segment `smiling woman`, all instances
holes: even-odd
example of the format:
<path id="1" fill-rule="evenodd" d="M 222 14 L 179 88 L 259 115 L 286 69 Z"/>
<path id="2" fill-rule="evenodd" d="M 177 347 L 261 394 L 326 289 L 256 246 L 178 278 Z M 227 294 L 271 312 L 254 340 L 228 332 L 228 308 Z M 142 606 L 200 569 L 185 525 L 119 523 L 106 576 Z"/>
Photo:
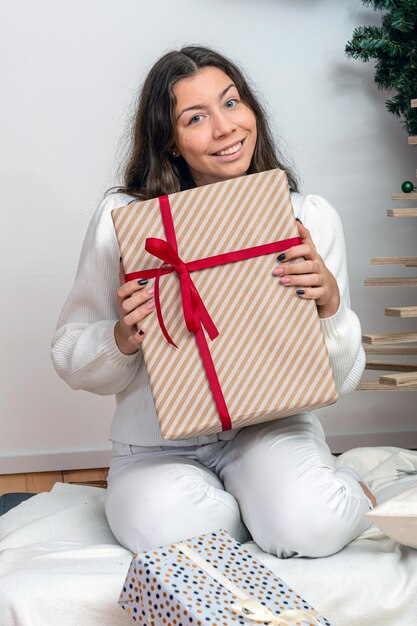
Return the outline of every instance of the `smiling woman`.
<path id="1" fill-rule="evenodd" d="M 265 113 L 250 85 L 236 65 L 215 51 L 194 45 L 164 54 L 151 69 L 141 91 L 132 136 L 132 149 L 126 168 L 124 186 L 104 199 L 93 219 L 86 236 L 74 287 L 64 306 L 53 342 L 52 356 L 58 373 L 74 388 L 117 396 L 116 413 L 112 427 L 113 454 L 108 479 L 105 510 L 111 529 L 122 545 L 137 553 L 222 528 L 241 541 L 251 536 L 263 550 L 281 556 L 323 556 L 335 553 L 370 525 L 365 514 L 375 502 L 361 477 L 352 468 L 337 468 L 318 419 L 313 413 L 303 413 L 257 425 L 183 440 L 163 440 L 159 427 L 141 345 L 149 333 L 145 321 L 155 314 L 153 290 L 146 279 L 126 282 L 110 211 L 136 198 L 147 199 L 277 168 L 286 170 L 301 243 L 279 255 L 275 269 L 257 277 L 260 294 L 265 281 L 277 280 L 286 289 L 294 289 L 294 296 L 315 302 L 339 395 L 354 390 L 363 372 L 364 361 L 359 320 L 350 308 L 343 230 L 337 213 L 323 197 L 298 193 L 296 182 L 276 150 Z M 273 358 L 283 358 L 277 346 L 272 346 Z M 221 223 L 222 215 L 213 215 L 213 227 Z M 262 343 L 262 327 L 256 336 Z"/>
<path id="2" fill-rule="evenodd" d="M 252 110 L 241 98 L 236 86 L 222 70 L 214 67 L 206 67 L 193 76 L 183 79 L 175 85 L 173 90 L 176 102 L 174 136 L 175 145 L 172 152 L 177 157 L 182 157 L 187 163 L 192 177 L 197 185 L 204 185 L 244 175 L 249 169 L 255 148 L 257 135 L 256 119 Z"/>
<path id="3" fill-rule="evenodd" d="M 178 51 L 171 51 L 159 59 L 149 71 L 141 90 L 131 135 L 132 139 L 130 154 L 126 165 L 123 186 L 118 187 L 118 191 L 145 200 L 165 194 L 185 190 L 207 182 L 279 168 L 286 172 L 291 191 L 298 191 L 296 178 L 273 140 L 267 116 L 259 100 L 242 71 L 235 63 L 211 49 L 197 46 L 187 46 Z M 236 159 L 212 154 L 220 151 L 237 148 L 240 141 L 244 144 Z M 190 172 L 195 162 L 195 175 L 204 177 L 196 180 Z M 227 170 L 217 166 L 230 162 Z M 207 172 L 203 169 L 209 165 Z"/>

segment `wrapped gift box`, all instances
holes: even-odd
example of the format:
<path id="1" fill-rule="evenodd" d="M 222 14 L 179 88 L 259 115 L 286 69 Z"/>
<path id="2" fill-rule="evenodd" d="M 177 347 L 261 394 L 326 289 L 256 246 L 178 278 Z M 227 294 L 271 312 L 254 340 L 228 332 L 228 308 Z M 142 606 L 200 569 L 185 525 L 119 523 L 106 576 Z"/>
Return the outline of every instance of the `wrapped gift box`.
<path id="1" fill-rule="evenodd" d="M 331 626 L 328 620 L 320 615 L 301 597 L 255 558 L 225 531 L 221 530 L 166 547 L 134 555 L 118 602 L 138 623 L 153 626 L 215 626 L 267 624 L 287 624 Z"/>
<path id="2" fill-rule="evenodd" d="M 298 231 L 292 207 L 286 175 L 282 170 L 271 170 L 127 205 L 112 212 L 127 280 L 155 276 L 159 267 L 161 275 L 158 286 L 161 316 L 152 313 L 144 319 L 147 330 L 142 346 L 151 388 L 163 438 L 167 440 L 184 439 L 274 419 L 332 403 L 338 398 L 315 302 L 299 298 L 294 287 L 284 287 L 272 273 L 280 251 L 297 241 Z M 187 307 L 197 307 L 205 320 L 210 316 L 218 336 L 206 322 L 212 341 L 201 327 L 197 333 L 188 330 L 195 322 L 193 310 L 186 324 L 184 317 Z M 225 264 L 219 256 L 276 242 L 285 242 L 262 250 L 262 254 Z M 156 240 L 170 241 L 172 251 L 155 252 Z M 169 343 L 161 332 L 163 323 L 175 343 Z M 221 406 L 231 422 L 221 418 Z M 189 299 L 183 311 L 185 293 Z M 206 258 L 215 256 L 215 260 L 207 263 Z M 206 350 L 205 363 L 201 355 Z"/>

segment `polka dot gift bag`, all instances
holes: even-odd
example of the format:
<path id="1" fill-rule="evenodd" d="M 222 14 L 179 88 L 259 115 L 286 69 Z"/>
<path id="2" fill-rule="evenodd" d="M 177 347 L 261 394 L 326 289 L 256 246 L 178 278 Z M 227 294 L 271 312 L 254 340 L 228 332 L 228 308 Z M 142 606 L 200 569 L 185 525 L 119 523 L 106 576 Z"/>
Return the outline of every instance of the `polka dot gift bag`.
<path id="1" fill-rule="evenodd" d="M 304 600 L 262 564 L 254 558 L 235 540 L 226 532 L 221 530 L 166 547 L 134 555 L 118 602 L 137 623 L 149 626 L 217 626 L 239 625 L 246 626 L 261 624 L 272 626 L 309 625 L 331 626 L 330 622 L 319 614 Z"/>

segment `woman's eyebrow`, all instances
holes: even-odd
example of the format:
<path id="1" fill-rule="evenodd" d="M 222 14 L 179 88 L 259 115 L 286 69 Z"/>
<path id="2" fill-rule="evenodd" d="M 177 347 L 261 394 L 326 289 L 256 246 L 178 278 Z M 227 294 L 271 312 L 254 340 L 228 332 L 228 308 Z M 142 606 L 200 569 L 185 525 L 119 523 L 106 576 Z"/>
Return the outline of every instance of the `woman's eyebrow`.
<path id="1" fill-rule="evenodd" d="M 183 109 L 176 118 L 176 121 L 178 121 L 182 114 L 188 111 L 193 110 L 202 109 L 206 108 L 206 106 L 202 104 L 196 104 L 189 107 Z M 227 92 L 231 87 L 235 87 L 235 83 L 231 83 L 219 94 L 218 99 L 220 100 L 224 97 Z"/>

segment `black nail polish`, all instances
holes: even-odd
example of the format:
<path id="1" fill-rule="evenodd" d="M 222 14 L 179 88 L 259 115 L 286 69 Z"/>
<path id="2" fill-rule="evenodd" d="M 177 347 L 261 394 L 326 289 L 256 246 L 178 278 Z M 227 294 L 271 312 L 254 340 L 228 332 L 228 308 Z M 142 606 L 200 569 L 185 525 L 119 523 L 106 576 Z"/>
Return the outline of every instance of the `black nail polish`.
<path id="1" fill-rule="evenodd" d="M 148 283 L 148 279 L 140 279 L 139 281 L 138 279 L 138 284 L 142 286 L 143 285 L 147 284 Z"/>
<path id="2" fill-rule="evenodd" d="M 295 292 L 299 295 L 304 295 L 305 293 L 306 292 L 302 289 L 299 289 Z"/>
<path id="3" fill-rule="evenodd" d="M 297 217 L 296 220 L 297 221 L 302 224 L 301 220 Z"/>
<path id="4" fill-rule="evenodd" d="M 144 331 L 142 330 L 140 330 L 138 334 L 142 336 L 143 334 L 144 336 Z"/>
<path id="5" fill-rule="evenodd" d="M 286 256 L 285 253 L 282 253 L 278 255 L 277 259 L 278 261 L 282 261 L 285 260 Z"/>

